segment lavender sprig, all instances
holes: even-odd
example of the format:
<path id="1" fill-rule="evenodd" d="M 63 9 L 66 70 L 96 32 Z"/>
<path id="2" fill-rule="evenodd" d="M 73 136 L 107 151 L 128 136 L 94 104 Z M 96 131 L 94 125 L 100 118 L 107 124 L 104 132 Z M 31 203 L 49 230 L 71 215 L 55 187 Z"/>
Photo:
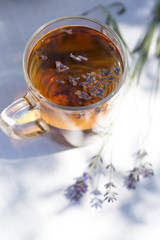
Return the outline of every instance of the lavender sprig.
<path id="1" fill-rule="evenodd" d="M 110 189 L 106 192 L 105 197 L 106 195 L 105 200 L 107 200 L 109 202 L 115 202 L 113 201 L 117 200 L 116 195 L 117 195 L 119 194 L 115 192 L 110 190 Z"/>
<path id="2" fill-rule="evenodd" d="M 157 41 L 156 45 L 156 49 L 155 54 L 157 58 L 158 62 L 158 70 L 156 82 L 155 90 L 155 94 L 156 96 L 159 88 L 160 76 L 160 22 L 159 24 L 159 29 Z M 159 9 L 160 7 L 160 0 L 159 2 Z M 159 11 L 160 13 L 160 10 Z"/>
<path id="3" fill-rule="evenodd" d="M 104 195 L 105 199 L 104 197 L 104 200 L 109 202 L 113 202 L 117 200 L 117 195 L 119 194 L 112 189 L 116 188 L 115 184 L 112 181 L 113 170 L 115 173 L 115 168 L 112 163 L 112 160 L 111 163 L 108 165 L 107 165 L 106 169 L 110 170 L 109 171 L 109 179 L 108 183 L 105 184 L 106 191 Z"/>
<path id="4" fill-rule="evenodd" d="M 104 194 L 105 198 L 104 200 L 107 200 L 109 202 L 113 202 L 118 199 L 115 197 L 119 194 L 114 191 L 113 192 L 113 188 L 117 187 L 112 183 L 114 182 L 108 182 L 106 185 L 105 183 L 106 193 Z"/>
<path id="5" fill-rule="evenodd" d="M 94 170 L 96 170 L 97 168 L 97 173 L 100 168 L 99 162 L 102 166 L 103 162 L 102 153 L 112 134 L 113 124 L 112 122 L 108 133 L 106 138 L 101 147 L 97 155 L 93 156 L 91 159 L 91 161 L 86 170 L 81 177 L 78 178 L 75 183 L 68 187 L 66 190 L 65 196 L 70 200 L 72 201 L 73 200 L 79 201 L 85 194 L 88 190 L 88 180 L 92 178 L 93 176 Z M 95 191 L 91 192 L 94 193 L 94 192 Z"/>
<path id="6" fill-rule="evenodd" d="M 158 0 L 154 8 L 153 13 L 153 17 L 151 22 L 142 40 L 138 46 L 133 50 L 133 53 L 139 52 L 139 56 L 135 66 L 131 77 L 131 83 L 136 76 L 137 76 L 137 81 L 138 85 L 140 81 L 140 76 L 143 68 L 147 60 L 153 37 L 155 35 L 156 29 L 159 29 L 160 25 L 160 0 Z M 160 53 L 159 46 L 159 35 L 157 39 L 157 44 L 155 56 L 159 58 L 159 51 Z"/>
<path id="7" fill-rule="evenodd" d="M 82 177 L 78 178 L 75 183 L 67 188 L 66 193 L 67 194 L 65 194 L 68 199 L 73 200 L 79 201 L 88 190 L 87 179 L 88 181 L 89 175 L 86 173 L 84 173 Z"/>
<path id="8" fill-rule="evenodd" d="M 142 161 L 148 155 L 146 151 L 144 150 L 139 150 L 135 155 L 139 161 L 139 165 L 136 166 L 130 171 L 128 176 L 126 176 L 125 181 L 125 185 L 127 188 L 128 189 L 136 189 L 138 183 L 140 179 L 140 177 L 146 178 L 147 177 L 153 176 L 154 174 L 152 167 L 152 164 L 147 161 L 146 160 L 143 164 Z"/>
<path id="9" fill-rule="evenodd" d="M 126 9 L 123 3 L 119 2 L 115 2 L 106 6 L 104 6 L 101 4 L 98 5 L 94 7 L 89 10 L 82 13 L 82 14 L 80 15 L 85 16 L 94 11 L 98 9 L 99 9 L 106 15 L 106 19 L 105 23 L 113 28 L 116 33 L 118 34 L 126 48 L 129 52 L 130 53 L 129 49 L 126 43 L 123 38 L 117 23 L 112 14 L 111 13 L 110 8 L 114 7 L 118 7 L 120 9 L 117 12 L 118 15 L 120 15 L 124 13 L 125 13 Z"/>
<path id="10" fill-rule="evenodd" d="M 130 54 L 130 51 L 123 37 L 122 36 L 122 35 L 118 26 L 117 22 L 112 15 L 108 8 L 110 7 L 114 6 L 118 5 L 116 6 L 120 5 L 121 7 L 121 8 L 118 12 L 118 14 L 121 14 L 125 12 L 126 10 L 125 6 L 121 3 L 122 4 L 116 3 L 109 5 L 107 9 L 107 7 L 104 7 L 104 6 L 100 4 L 99 7 L 105 14 L 106 15 L 106 19 L 105 23 L 110 26 L 111 26 L 121 39 L 124 45 Z"/>

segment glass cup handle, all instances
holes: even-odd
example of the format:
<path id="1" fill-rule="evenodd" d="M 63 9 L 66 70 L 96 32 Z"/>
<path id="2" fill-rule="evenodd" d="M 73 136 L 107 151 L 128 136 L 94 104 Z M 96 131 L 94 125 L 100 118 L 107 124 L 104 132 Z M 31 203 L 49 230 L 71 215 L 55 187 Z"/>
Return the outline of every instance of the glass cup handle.
<path id="1" fill-rule="evenodd" d="M 49 128 L 47 124 L 40 118 L 40 109 L 36 106 L 31 106 L 33 105 L 29 102 L 27 97 L 26 96 L 24 97 L 19 99 L 14 102 L 5 109 L 4 109 L 0 115 L 0 127 L 6 135 L 12 138 L 17 139 L 31 138 L 37 136 L 39 136 L 45 134 L 49 132 Z"/>

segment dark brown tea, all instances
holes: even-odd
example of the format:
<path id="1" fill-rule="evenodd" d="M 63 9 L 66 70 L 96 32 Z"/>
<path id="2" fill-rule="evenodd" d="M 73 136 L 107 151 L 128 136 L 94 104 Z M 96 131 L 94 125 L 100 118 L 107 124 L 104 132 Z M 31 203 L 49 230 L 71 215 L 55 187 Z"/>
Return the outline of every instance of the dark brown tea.
<path id="1" fill-rule="evenodd" d="M 111 93 L 116 87 L 121 79 L 123 72 L 123 63 L 119 52 L 116 46 L 108 37 L 97 31 L 88 27 L 76 26 L 70 26 L 56 29 L 42 37 L 37 43 L 31 53 L 28 64 L 28 70 L 30 78 L 33 84 L 44 97 L 57 104 L 68 106 L 83 106 L 95 103 L 101 100 Z"/>

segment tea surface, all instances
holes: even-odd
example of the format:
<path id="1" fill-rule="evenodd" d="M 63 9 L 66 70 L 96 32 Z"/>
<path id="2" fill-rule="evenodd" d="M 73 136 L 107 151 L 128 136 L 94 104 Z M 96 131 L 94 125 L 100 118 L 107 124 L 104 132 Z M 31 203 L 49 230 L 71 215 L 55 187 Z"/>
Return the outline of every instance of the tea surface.
<path id="1" fill-rule="evenodd" d="M 79 26 L 70 26 L 62 28 L 54 30 L 39 40 L 32 51 L 28 63 L 28 73 L 33 84 L 44 97 L 57 104 L 68 106 L 82 106 L 89 105 L 101 100 L 111 93 L 116 87 L 121 79 L 123 71 L 123 63 L 119 51 L 113 42 L 108 38 L 106 36 L 95 30 L 90 28 Z"/>

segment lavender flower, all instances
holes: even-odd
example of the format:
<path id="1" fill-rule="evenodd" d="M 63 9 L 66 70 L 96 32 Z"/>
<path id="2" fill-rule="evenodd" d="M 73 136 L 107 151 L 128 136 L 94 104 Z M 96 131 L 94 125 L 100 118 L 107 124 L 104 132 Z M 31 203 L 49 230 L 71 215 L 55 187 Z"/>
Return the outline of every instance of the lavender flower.
<path id="1" fill-rule="evenodd" d="M 55 64 L 58 72 L 62 72 L 68 70 L 69 68 L 69 67 L 61 63 L 63 62 L 59 61 L 55 61 Z"/>
<path id="2" fill-rule="evenodd" d="M 35 51 L 38 56 L 43 60 L 47 60 L 49 58 L 43 54 L 39 51 Z"/>
<path id="3" fill-rule="evenodd" d="M 114 191 L 113 192 L 113 188 L 116 188 L 115 184 L 111 181 L 113 170 L 115 173 L 115 168 L 112 163 L 112 162 L 111 160 L 110 164 L 107 165 L 106 169 L 110 170 L 109 171 L 109 181 L 106 185 L 105 183 L 106 193 L 104 195 L 105 198 L 103 199 L 106 200 L 109 202 L 113 202 L 118 199 L 115 197 L 119 194 Z"/>
<path id="4" fill-rule="evenodd" d="M 125 178 L 125 186 L 129 189 L 134 189 L 136 188 L 136 184 L 139 180 L 139 174 L 140 176 L 139 168 L 137 168 L 135 167 L 134 169 L 130 171 L 129 175 Z"/>
<path id="5" fill-rule="evenodd" d="M 115 186 L 112 182 L 111 182 L 109 182 L 106 184 L 105 185 L 106 190 L 107 190 L 105 194 L 104 193 L 105 199 L 103 200 L 107 200 L 109 202 L 115 202 L 113 201 L 117 200 L 116 195 L 117 195 L 119 194 L 115 192 L 111 189 L 116 187 Z"/>
<path id="6" fill-rule="evenodd" d="M 70 57 L 75 60 L 79 62 L 83 61 L 81 60 L 88 61 L 88 58 L 80 55 L 76 56 L 72 54 L 74 53 L 70 53 Z"/>
<path id="7" fill-rule="evenodd" d="M 149 155 L 148 154 L 144 149 L 143 149 L 141 149 L 137 151 L 134 155 L 135 155 L 137 159 L 141 159 Z"/>
<path id="8" fill-rule="evenodd" d="M 149 177 L 154 175 L 153 169 L 150 167 L 153 166 L 149 163 L 147 162 L 143 164 L 142 164 L 138 167 L 133 168 L 133 170 L 131 170 L 129 174 L 125 179 L 125 186 L 129 189 L 136 189 L 137 182 L 139 181 L 140 177 L 140 176 L 145 177 L 143 178 Z"/>
<path id="9" fill-rule="evenodd" d="M 71 200 L 76 200 L 76 201 L 80 200 L 83 196 L 88 190 L 88 186 L 86 182 L 87 181 L 89 177 L 87 173 L 84 173 L 82 177 L 78 178 L 76 182 L 74 182 L 76 183 L 72 185 L 67 188 L 67 193 L 65 194 L 67 198 L 69 198 Z"/>
<path id="10" fill-rule="evenodd" d="M 108 164 L 106 167 L 106 169 L 109 169 L 110 167 L 111 171 L 113 171 L 111 170 L 115 171 L 115 168 L 112 163 Z"/>
<path id="11" fill-rule="evenodd" d="M 109 183 L 105 184 L 106 189 L 113 187 L 115 188 L 115 185 L 111 182 L 107 182 Z"/>
<path id="12" fill-rule="evenodd" d="M 113 202 L 117 200 L 116 195 L 118 195 L 118 193 L 111 191 L 107 191 L 105 195 L 106 196 L 104 200 L 107 200 L 109 202 Z"/>

